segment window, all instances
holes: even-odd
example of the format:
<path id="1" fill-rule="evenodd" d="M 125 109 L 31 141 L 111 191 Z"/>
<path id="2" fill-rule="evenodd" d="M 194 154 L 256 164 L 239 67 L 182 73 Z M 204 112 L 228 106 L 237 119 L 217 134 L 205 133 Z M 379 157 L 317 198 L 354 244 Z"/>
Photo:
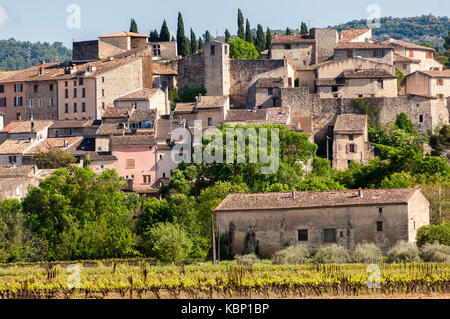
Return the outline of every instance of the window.
<path id="1" fill-rule="evenodd" d="M 431 59 L 433 58 L 433 52 L 427 52 L 426 54 L 426 58 Z"/>
<path id="2" fill-rule="evenodd" d="M 214 45 L 210 47 L 210 49 L 211 55 L 215 55 L 215 46 Z"/>
<path id="3" fill-rule="evenodd" d="M 352 134 L 349 135 L 349 140 L 352 141 L 354 140 L 354 135 Z"/>
<path id="4" fill-rule="evenodd" d="M 0 93 L 4 93 L 4 85 L 0 85 Z"/>
<path id="5" fill-rule="evenodd" d="M 30 98 L 29 101 L 29 107 L 33 107 L 33 99 Z"/>
<path id="6" fill-rule="evenodd" d="M 380 207 L 379 209 L 379 213 L 382 213 L 383 212 L 383 208 Z"/>
<path id="7" fill-rule="evenodd" d="M 292 87 L 292 78 L 289 77 L 288 80 L 288 87 Z"/>
<path id="8" fill-rule="evenodd" d="M 23 98 L 21 97 L 15 97 L 15 102 L 14 106 L 19 107 L 19 106 L 23 106 Z"/>
<path id="9" fill-rule="evenodd" d="M 344 237 L 344 233 L 345 232 L 341 231 L 339 233 L 340 238 L 343 238 Z"/>
<path id="10" fill-rule="evenodd" d="M 17 113 L 16 114 L 16 120 L 20 121 L 21 119 L 21 113 L 19 112 Z"/>
<path id="11" fill-rule="evenodd" d="M 160 161 L 163 157 L 163 155 L 161 153 L 159 156 Z"/>
<path id="12" fill-rule="evenodd" d="M 21 84 L 15 84 L 14 88 L 14 92 L 22 92 L 23 90 L 23 85 Z"/>
<path id="13" fill-rule="evenodd" d="M 208 126 L 212 126 L 212 118 L 208 118 Z"/>
<path id="14" fill-rule="evenodd" d="M 40 113 L 38 119 L 41 120 L 43 120 L 43 115 L 41 114 Z"/>
<path id="15" fill-rule="evenodd" d="M 143 175 L 143 183 L 146 184 L 150 184 L 151 182 L 151 176 L 149 175 Z"/>
<path id="16" fill-rule="evenodd" d="M 437 85 L 438 86 L 443 86 L 444 84 L 444 80 L 442 79 L 436 79 Z"/>
<path id="17" fill-rule="evenodd" d="M 65 87 L 68 87 L 68 81 L 65 81 Z"/>
<path id="18" fill-rule="evenodd" d="M 7 100 L 5 96 L 4 98 L 0 98 L 0 107 L 6 107 L 7 105 Z"/>
<path id="19" fill-rule="evenodd" d="M 423 118 L 424 120 L 423 115 L 419 115 L 419 122 L 422 123 L 423 123 Z"/>
<path id="20" fill-rule="evenodd" d="M 323 241 L 326 242 L 336 242 L 336 229 L 324 229 L 323 232 Z"/>
<path id="21" fill-rule="evenodd" d="M 38 93 L 38 85 L 34 85 L 33 87 L 33 91 L 34 93 Z"/>
<path id="22" fill-rule="evenodd" d="M 301 229 L 299 230 L 298 231 L 298 241 L 308 241 L 308 229 Z"/>
<path id="23" fill-rule="evenodd" d="M 356 153 L 356 149 L 355 144 L 350 144 L 349 147 L 349 152 L 352 153 Z"/>
<path id="24" fill-rule="evenodd" d="M 228 47 L 227 46 L 223 47 L 225 48 L 225 54 L 228 55 Z"/>
<path id="25" fill-rule="evenodd" d="M 42 99 L 38 99 L 38 107 L 42 107 Z"/>
<path id="26" fill-rule="evenodd" d="M 384 57 L 384 50 L 374 50 L 373 53 L 374 57 Z"/>
<path id="27" fill-rule="evenodd" d="M 379 232 L 383 231 L 383 223 L 382 221 L 377 221 L 376 223 L 378 233 Z"/>
<path id="28" fill-rule="evenodd" d="M 103 171 L 104 168 L 104 165 L 100 165 L 100 167 Z"/>
<path id="29" fill-rule="evenodd" d="M 52 107 L 54 106 L 54 102 L 53 98 L 50 98 L 49 101 L 49 106 Z"/>
<path id="30" fill-rule="evenodd" d="M 384 89 L 384 81 L 382 79 L 378 79 L 377 82 L 378 88 L 383 89 Z"/>
<path id="31" fill-rule="evenodd" d="M 406 70 L 407 70 L 407 64 L 403 64 L 403 69 Z"/>
<path id="32" fill-rule="evenodd" d="M 347 50 L 347 57 L 353 57 L 353 51 L 351 50 Z"/>
<path id="33" fill-rule="evenodd" d="M 299 58 L 299 53 L 300 52 L 296 51 L 294 53 L 294 60 L 298 60 Z"/>
<path id="34" fill-rule="evenodd" d="M 77 103 L 74 103 L 73 106 L 73 112 L 76 113 L 77 111 Z"/>
<path id="35" fill-rule="evenodd" d="M 85 88 L 82 88 L 82 98 L 85 98 L 86 96 L 86 92 Z"/>
<path id="36" fill-rule="evenodd" d="M 68 99 L 69 97 L 68 89 L 65 89 L 65 98 Z"/>
<path id="37" fill-rule="evenodd" d="M 442 94 L 437 94 L 437 98 L 440 99 L 444 100 L 444 95 Z"/>
<path id="38" fill-rule="evenodd" d="M 126 169 L 134 169 L 135 167 L 135 159 L 127 159 L 126 162 Z"/>
<path id="39" fill-rule="evenodd" d="M 102 97 L 106 96 L 105 95 L 105 91 L 106 90 L 102 89 Z"/>
<path id="40" fill-rule="evenodd" d="M 277 107 L 277 98 L 272 98 L 272 105 L 273 107 Z"/>
<path id="41" fill-rule="evenodd" d="M 15 163 L 16 163 L 16 156 L 9 156 L 9 162 L 10 164 Z"/>
<path id="42" fill-rule="evenodd" d="M 77 90 L 75 87 L 73 90 L 73 98 L 77 98 Z"/>
<path id="43" fill-rule="evenodd" d="M 276 53 L 277 59 L 282 59 L 282 52 L 278 52 Z"/>
<path id="44" fill-rule="evenodd" d="M 105 81 L 105 77 L 102 77 L 102 83 L 106 82 Z"/>
<path id="45" fill-rule="evenodd" d="M 267 90 L 268 92 L 267 91 L 268 95 L 273 95 L 273 88 L 270 88 Z"/>
<path id="46" fill-rule="evenodd" d="M 332 88 L 332 92 L 338 92 L 338 87 L 337 86 L 333 86 Z"/>
<path id="47" fill-rule="evenodd" d="M 84 79 L 83 78 L 79 78 L 79 84 L 81 87 L 84 83 Z"/>
<path id="48" fill-rule="evenodd" d="M 409 50 L 409 57 L 414 57 L 414 51 L 413 50 Z"/>
<path id="49" fill-rule="evenodd" d="M 164 171 L 163 176 L 163 178 L 166 178 L 166 173 Z"/>
<path id="50" fill-rule="evenodd" d="M 289 50 L 291 49 L 291 45 L 289 44 L 285 44 L 284 49 Z"/>
<path id="51" fill-rule="evenodd" d="M 78 86 L 77 85 L 77 81 L 75 79 L 73 82 L 74 87 Z"/>
<path id="52" fill-rule="evenodd" d="M 52 92 L 54 88 L 53 84 L 49 84 L 49 91 Z"/>
<path id="53" fill-rule="evenodd" d="M 65 107 L 65 113 L 68 113 L 68 105 L 66 102 Z"/>
<path id="54" fill-rule="evenodd" d="M 86 112 L 86 103 L 83 102 L 82 105 L 82 112 Z"/>

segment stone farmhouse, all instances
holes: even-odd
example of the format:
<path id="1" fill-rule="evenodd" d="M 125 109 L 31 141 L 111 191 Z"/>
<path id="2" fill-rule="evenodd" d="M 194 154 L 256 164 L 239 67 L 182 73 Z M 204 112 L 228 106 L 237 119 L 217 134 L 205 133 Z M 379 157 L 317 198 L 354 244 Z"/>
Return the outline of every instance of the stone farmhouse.
<path id="1" fill-rule="evenodd" d="M 288 245 L 305 244 L 313 254 L 321 247 L 335 243 L 353 250 L 357 244 L 367 242 L 375 243 L 385 252 L 400 239 L 414 244 L 418 228 L 429 223 L 429 203 L 418 188 L 411 189 L 367 189 L 361 190 L 292 192 L 286 193 L 230 194 L 215 208 L 217 231 L 222 244 L 231 255 L 252 253 L 256 251 L 262 257 L 270 257 L 277 251 Z"/>
<path id="2" fill-rule="evenodd" d="M 447 98 L 450 97 L 450 70 L 446 70 L 444 71 L 416 71 L 406 76 L 405 81 L 405 90 L 406 94 L 414 94 L 419 95 L 426 96 L 430 98 L 436 98 L 441 101 L 443 101 L 447 106 Z"/>

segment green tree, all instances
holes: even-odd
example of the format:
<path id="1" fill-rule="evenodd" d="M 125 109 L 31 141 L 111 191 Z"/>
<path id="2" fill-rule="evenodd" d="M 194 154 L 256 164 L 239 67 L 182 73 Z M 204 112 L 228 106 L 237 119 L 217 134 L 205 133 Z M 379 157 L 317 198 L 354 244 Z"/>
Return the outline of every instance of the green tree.
<path id="1" fill-rule="evenodd" d="M 316 176 L 325 177 L 330 176 L 331 172 L 331 163 L 328 159 L 318 157 L 314 157 L 312 164 L 313 168 L 312 173 Z"/>
<path id="2" fill-rule="evenodd" d="M 159 41 L 164 42 L 166 42 L 170 41 L 170 32 L 167 25 L 166 21 L 164 19 L 161 29 L 159 39 Z"/>
<path id="3" fill-rule="evenodd" d="M 446 124 L 447 125 L 443 125 L 438 131 L 437 134 L 432 134 L 430 137 L 430 146 L 431 146 L 433 150 L 431 155 L 435 156 L 439 156 L 444 150 L 450 149 L 450 125 Z"/>
<path id="4" fill-rule="evenodd" d="M 413 179 L 411 175 L 409 173 L 405 172 L 401 172 L 399 173 L 395 173 L 389 176 L 385 177 L 381 184 L 381 188 L 410 188 L 414 187 Z"/>
<path id="5" fill-rule="evenodd" d="M 194 32 L 191 27 L 190 32 L 190 38 L 191 50 L 191 54 L 193 54 L 197 52 L 198 50 L 198 46 L 196 36 Z"/>
<path id="6" fill-rule="evenodd" d="M 167 223 L 159 224 L 155 227 L 147 230 L 146 237 L 146 249 L 151 255 L 153 257 L 163 262 L 180 262 L 186 259 L 189 254 L 192 247 L 192 243 L 185 231 L 177 225 Z"/>
<path id="7" fill-rule="evenodd" d="M 336 181 L 330 177 L 309 177 L 301 182 L 296 188 L 297 190 L 302 191 L 316 191 L 337 190 L 345 190 L 346 188 L 337 181 Z"/>
<path id="8" fill-rule="evenodd" d="M 403 82 L 405 78 L 404 74 L 403 73 L 400 69 L 396 68 L 395 70 L 395 74 L 397 78 L 397 88 L 398 92 L 400 92 L 403 86 Z"/>
<path id="9" fill-rule="evenodd" d="M 182 16 L 180 12 L 178 12 L 177 34 L 177 41 L 178 55 L 185 56 L 189 55 L 189 47 L 186 47 L 187 42 L 185 40 L 186 36 L 185 38 L 184 24 Z"/>
<path id="10" fill-rule="evenodd" d="M 157 30 L 156 29 L 150 33 L 150 37 L 149 41 L 152 42 L 159 42 L 159 35 Z"/>
<path id="11" fill-rule="evenodd" d="M 233 59 L 258 59 L 260 58 L 259 54 L 257 50 L 253 44 L 245 41 L 240 38 L 235 38 L 237 39 L 229 39 L 227 43 L 230 45 L 230 57 Z"/>
<path id="12" fill-rule="evenodd" d="M 401 129 L 410 134 L 417 134 L 417 131 L 416 131 L 413 123 L 406 114 L 402 112 L 396 117 L 395 125 L 400 129 Z"/>
<path id="13" fill-rule="evenodd" d="M 309 33 L 308 28 L 306 24 L 307 23 L 302 22 L 301 25 L 301 34 L 303 35 L 307 35 Z"/>
<path id="14" fill-rule="evenodd" d="M 266 49 L 266 41 L 264 33 L 263 28 L 260 24 L 258 24 L 257 29 L 257 34 L 255 46 L 259 53 L 260 53 Z"/>
<path id="15" fill-rule="evenodd" d="M 210 42 L 211 40 L 211 36 L 209 31 L 206 31 L 205 34 L 205 44 Z"/>
<path id="16" fill-rule="evenodd" d="M 445 49 L 445 50 L 449 51 L 447 50 L 450 50 L 450 31 L 447 31 L 447 35 L 445 39 L 444 38 L 444 43 L 443 45 Z"/>
<path id="17" fill-rule="evenodd" d="M 45 169 L 55 169 L 63 167 L 69 167 L 76 163 L 76 158 L 71 154 L 63 150 L 51 147 L 45 152 L 39 151 L 35 158 L 38 168 Z"/>
<path id="18" fill-rule="evenodd" d="M 238 9 L 238 31 L 237 36 L 243 40 L 245 40 L 244 25 L 244 20 L 243 15 L 241 9 Z"/>
<path id="19" fill-rule="evenodd" d="M 292 34 L 290 28 L 289 30 L 289 26 L 286 30 L 285 35 L 291 35 Z"/>
<path id="20" fill-rule="evenodd" d="M 203 46 L 204 48 L 203 41 L 202 37 L 199 37 L 198 42 L 198 49 L 199 53 L 201 51 L 203 51 Z"/>
<path id="21" fill-rule="evenodd" d="M 231 39 L 231 35 L 228 29 L 226 29 L 225 32 L 225 42 L 228 42 L 229 39 Z"/>
<path id="22" fill-rule="evenodd" d="M 251 29 L 250 24 L 248 19 L 246 19 L 246 26 L 245 41 L 249 42 L 250 43 L 254 44 L 254 39 L 253 34 Z"/>
<path id="23" fill-rule="evenodd" d="M 130 32 L 137 33 L 138 33 L 138 27 L 136 22 L 135 19 L 131 19 Z"/>
<path id="24" fill-rule="evenodd" d="M 270 49 L 271 48 L 272 36 L 271 30 L 268 28 L 267 27 L 266 34 L 266 49 Z"/>

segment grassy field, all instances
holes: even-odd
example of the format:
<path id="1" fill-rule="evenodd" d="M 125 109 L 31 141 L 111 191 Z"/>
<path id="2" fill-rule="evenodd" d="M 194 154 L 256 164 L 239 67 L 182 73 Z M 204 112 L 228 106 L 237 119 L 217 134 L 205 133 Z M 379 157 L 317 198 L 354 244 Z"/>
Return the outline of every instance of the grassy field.
<path id="1" fill-rule="evenodd" d="M 40 298 L 171 298 L 399 298 L 450 298 L 450 263 L 434 264 L 378 264 L 370 266 L 366 264 L 352 264 L 330 265 L 310 264 L 293 266 L 289 265 L 272 265 L 264 261 L 254 265 L 238 265 L 234 262 L 222 262 L 219 266 L 208 263 L 200 263 L 188 265 L 153 265 L 148 261 L 135 260 L 129 263 L 118 261 L 81 263 L 74 267 L 66 263 L 52 264 L 20 264 L 0 266 L 0 298 L 7 299 Z M 367 281 L 374 286 L 368 288 Z"/>

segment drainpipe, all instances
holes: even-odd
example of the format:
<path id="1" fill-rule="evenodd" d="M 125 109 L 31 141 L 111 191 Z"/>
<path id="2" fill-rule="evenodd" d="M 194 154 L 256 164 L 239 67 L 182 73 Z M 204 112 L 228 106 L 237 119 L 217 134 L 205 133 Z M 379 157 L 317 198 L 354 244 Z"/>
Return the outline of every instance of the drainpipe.
<path id="1" fill-rule="evenodd" d="M 170 114 L 169 107 L 170 104 L 169 103 L 168 86 L 166 86 L 165 89 L 165 112 L 166 114 Z"/>

